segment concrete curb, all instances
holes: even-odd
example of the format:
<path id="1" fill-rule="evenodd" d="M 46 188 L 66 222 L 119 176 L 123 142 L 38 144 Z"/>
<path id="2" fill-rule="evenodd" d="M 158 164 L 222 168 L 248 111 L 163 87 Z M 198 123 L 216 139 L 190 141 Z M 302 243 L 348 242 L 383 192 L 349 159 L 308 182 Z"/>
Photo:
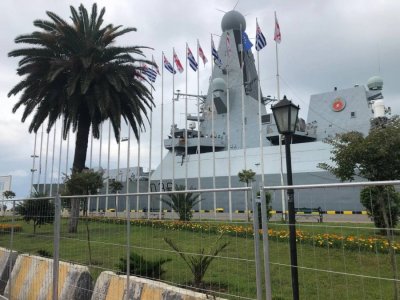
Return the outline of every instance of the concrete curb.
<path id="1" fill-rule="evenodd" d="M 30 299 L 51 299 L 53 290 L 53 260 L 47 258 L 25 254 L 20 254 L 16 261 L 9 280 L 5 289 L 4 296 L 10 298 L 20 300 L 27 299 L 28 294 Z M 73 300 L 90 299 L 92 291 L 92 279 L 87 266 L 76 265 L 60 261 L 59 270 L 58 299 Z"/>
<path id="2" fill-rule="evenodd" d="M 208 295 L 173 286 L 157 281 L 142 278 L 134 276 L 130 276 L 130 290 L 129 297 L 126 297 L 127 290 L 126 287 L 126 275 L 118 275 L 109 271 L 103 271 L 97 279 L 93 292 L 91 300 L 125 299 L 142 300 L 150 299 L 155 300 L 191 300 L 210 299 L 210 295 Z M 211 299 L 217 299 L 222 300 L 222 298 L 215 298 L 211 297 Z"/>
<path id="3" fill-rule="evenodd" d="M 18 253 L 14 251 L 11 252 L 10 250 L 4 248 L 0 248 L 0 294 L 3 294 L 8 280 L 9 278 L 9 267 L 11 262 L 11 267 L 12 269 L 14 265 L 18 255 Z"/>

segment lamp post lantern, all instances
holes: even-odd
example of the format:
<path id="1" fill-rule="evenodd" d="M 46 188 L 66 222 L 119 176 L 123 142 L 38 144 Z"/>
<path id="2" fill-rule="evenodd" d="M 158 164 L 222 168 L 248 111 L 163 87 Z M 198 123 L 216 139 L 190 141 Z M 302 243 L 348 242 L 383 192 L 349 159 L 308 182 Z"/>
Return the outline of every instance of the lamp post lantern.
<path id="1" fill-rule="evenodd" d="M 271 107 L 279 133 L 285 136 L 285 147 L 287 171 L 287 185 L 289 186 L 293 185 L 291 162 L 291 154 L 290 147 L 292 135 L 295 133 L 296 123 L 297 125 L 299 106 L 295 105 L 285 97 L 275 105 Z M 298 273 L 297 264 L 296 232 L 295 222 L 294 189 L 288 189 L 287 193 L 288 197 L 289 228 L 290 257 L 291 261 L 291 272 L 293 299 L 299 299 Z"/>

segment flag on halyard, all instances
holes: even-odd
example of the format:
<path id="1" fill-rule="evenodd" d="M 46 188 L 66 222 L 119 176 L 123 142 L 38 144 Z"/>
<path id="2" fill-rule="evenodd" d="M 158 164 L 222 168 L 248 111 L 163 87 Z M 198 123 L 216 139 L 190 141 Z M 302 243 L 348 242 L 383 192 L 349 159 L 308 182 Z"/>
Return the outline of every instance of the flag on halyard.
<path id="1" fill-rule="evenodd" d="M 189 62 L 190 67 L 195 71 L 197 71 L 198 67 L 198 64 L 195 59 L 189 47 L 187 45 L 187 58 Z"/>
<path id="2" fill-rule="evenodd" d="M 156 70 L 156 72 L 160 75 L 159 67 L 158 66 L 154 59 L 154 57 L 152 54 L 152 61 Z"/>
<path id="3" fill-rule="evenodd" d="M 249 51 L 252 47 L 253 45 L 249 39 L 248 35 L 243 31 L 242 34 L 243 47 L 245 51 Z"/>
<path id="4" fill-rule="evenodd" d="M 157 76 L 157 72 L 153 69 L 148 67 L 149 66 L 143 65 L 143 72 L 147 77 L 149 80 L 150 81 L 154 83 L 156 80 Z"/>
<path id="5" fill-rule="evenodd" d="M 176 55 L 175 50 L 173 50 L 173 58 L 176 66 L 179 72 L 181 73 L 185 70 L 184 69 L 178 57 L 177 58 L 177 53 Z"/>
<path id="6" fill-rule="evenodd" d="M 274 38 L 275 42 L 280 43 L 281 41 L 281 36 L 280 27 L 276 16 L 276 12 L 275 14 L 275 31 Z"/>
<path id="7" fill-rule="evenodd" d="M 214 42 L 212 36 L 211 37 L 212 54 L 212 55 L 214 59 L 214 61 L 220 68 L 222 65 L 222 60 L 221 60 L 217 51 L 215 47 Z"/>
<path id="8" fill-rule="evenodd" d="M 261 31 L 260 27 L 259 26 L 257 21 L 256 23 L 256 44 L 255 48 L 258 52 L 259 51 L 267 45 L 267 43 L 265 37 Z"/>
<path id="9" fill-rule="evenodd" d="M 227 52 L 227 56 L 230 57 L 231 52 L 231 48 L 230 35 L 228 31 L 226 34 L 226 44 Z"/>
<path id="10" fill-rule="evenodd" d="M 166 57 L 164 55 L 164 66 L 167 70 L 173 74 L 176 74 L 176 71 L 175 70 L 169 61 L 168 61 Z"/>
<path id="11" fill-rule="evenodd" d="M 204 66 L 208 61 L 198 41 L 198 53 L 199 57 L 202 59 Z"/>

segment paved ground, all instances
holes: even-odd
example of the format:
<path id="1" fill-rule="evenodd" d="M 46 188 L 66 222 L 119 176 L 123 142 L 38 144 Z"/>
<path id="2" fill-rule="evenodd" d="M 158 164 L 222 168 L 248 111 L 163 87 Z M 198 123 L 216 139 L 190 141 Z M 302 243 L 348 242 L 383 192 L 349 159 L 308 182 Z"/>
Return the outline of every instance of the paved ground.
<path id="1" fill-rule="evenodd" d="M 333 215 L 323 214 L 323 222 L 333 222 L 366 223 L 372 223 L 371 219 L 366 215 Z M 193 220 L 216 220 L 220 221 L 229 219 L 229 213 L 193 213 Z M 296 216 L 296 221 L 300 223 L 303 222 L 318 222 L 319 218 L 319 215 L 303 215 L 299 216 Z M 247 220 L 247 214 L 243 213 L 232 213 L 232 220 L 245 221 Z M 131 214 L 131 218 L 134 219 L 138 218 L 143 219 L 147 219 L 147 213 L 139 212 L 140 213 L 132 212 Z M 109 217 L 113 217 L 117 216 L 115 212 L 97 213 L 94 212 L 90 214 L 96 216 L 96 215 Z M 176 219 L 177 215 L 174 213 L 170 213 L 166 212 L 168 213 L 163 213 L 162 218 L 165 219 Z M 150 212 L 150 219 L 159 219 L 159 212 Z M 281 219 L 281 214 L 277 214 L 272 217 L 271 221 L 277 221 Z M 125 212 L 118 212 L 118 217 L 125 218 L 126 214 Z"/>

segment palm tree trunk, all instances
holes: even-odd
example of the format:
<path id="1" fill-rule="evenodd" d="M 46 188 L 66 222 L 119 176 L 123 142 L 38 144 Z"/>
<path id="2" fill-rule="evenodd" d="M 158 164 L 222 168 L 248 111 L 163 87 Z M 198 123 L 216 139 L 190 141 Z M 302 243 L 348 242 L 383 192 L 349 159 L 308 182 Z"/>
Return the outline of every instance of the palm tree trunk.
<path id="1" fill-rule="evenodd" d="M 73 165 L 73 172 L 81 172 L 85 167 L 86 155 L 88 146 L 88 142 L 90 126 L 90 118 L 88 113 L 86 109 L 83 109 L 79 117 L 78 126 L 76 137 L 75 150 Z M 80 199 L 71 199 L 71 209 L 68 233 L 77 233 L 79 215 L 80 205 Z"/>

